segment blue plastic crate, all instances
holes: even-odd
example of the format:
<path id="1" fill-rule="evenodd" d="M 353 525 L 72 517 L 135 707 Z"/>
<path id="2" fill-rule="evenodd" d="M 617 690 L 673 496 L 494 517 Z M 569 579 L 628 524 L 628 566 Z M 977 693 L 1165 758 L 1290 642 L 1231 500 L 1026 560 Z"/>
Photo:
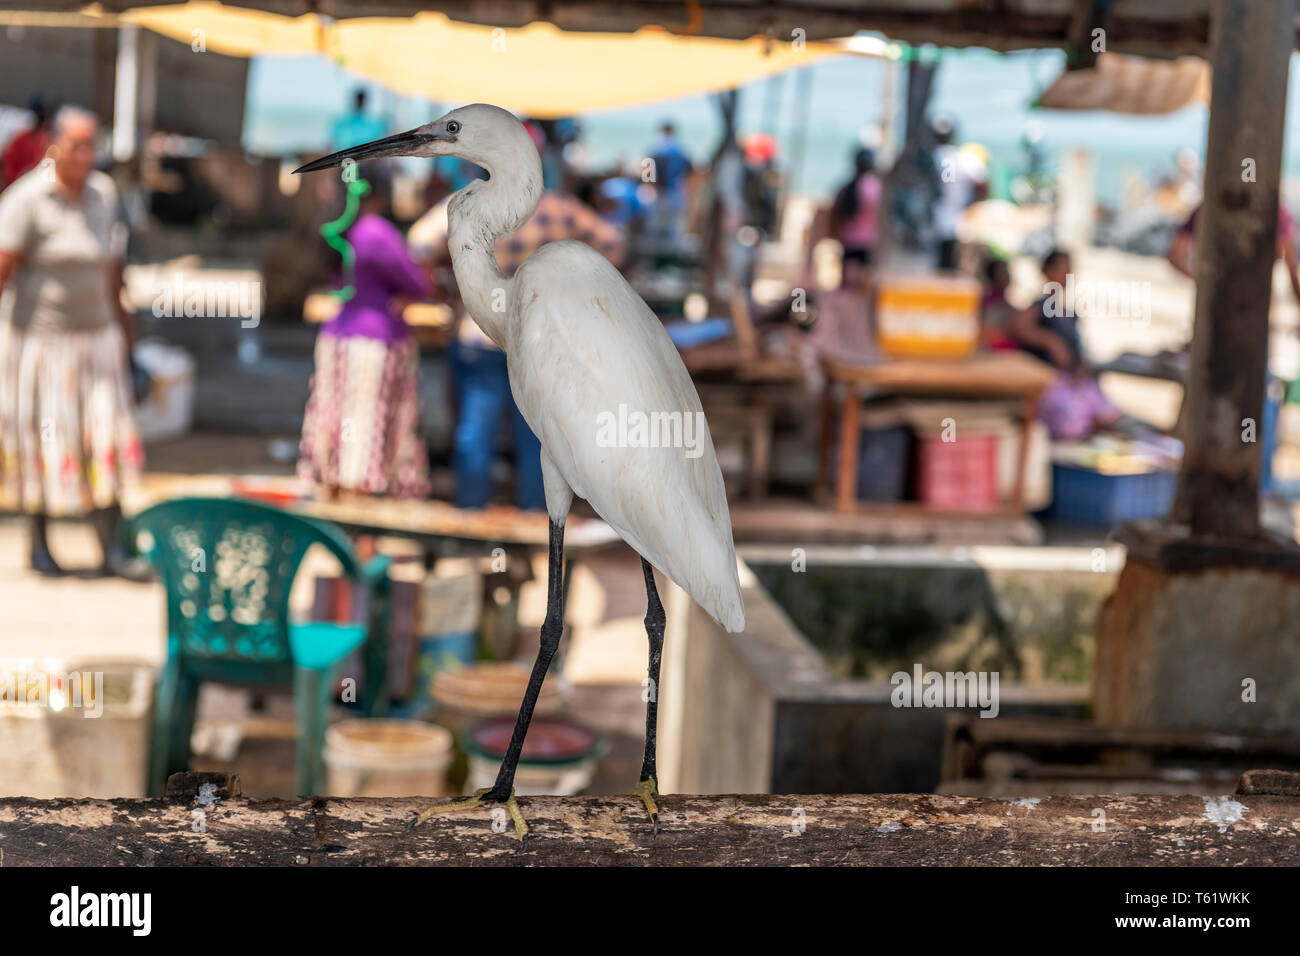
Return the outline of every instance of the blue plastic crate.
<path id="1" fill-rule="evenodd" d="M 865 428 L 860 431 L 858 471 L 856 494 L 857 500 L 873 502 L 892 502 L 902 500 L 906 495 L 912 439 L 911 431 L 905 424 L 880 428 Z M 838 480 L 839 443 L 837 435 L 832 442 L 829 459 L 834 481 Z"/>
<path id="2" fill-rule="evenodd" d="M 1070 523 L 1109 526 L 1125 521 L 1166 516 L 1173 505 L 1178 476 L 1173 472 L 1160 470 L 1137 474 L 1107 474 L 1080 467 L 1058 463 L 1053 465 L 1053 500 L 1050 513 L 1054 518 Z"/>
<path id="3" fill-rule="evenodd" d="M 905 426 L 895 426 L 879 429 L 863 429 L 860 447 L 857 498 L 864 501 L 889 502 L 901 500 L 905 496 L 911 445 L 911 430 Z"/>

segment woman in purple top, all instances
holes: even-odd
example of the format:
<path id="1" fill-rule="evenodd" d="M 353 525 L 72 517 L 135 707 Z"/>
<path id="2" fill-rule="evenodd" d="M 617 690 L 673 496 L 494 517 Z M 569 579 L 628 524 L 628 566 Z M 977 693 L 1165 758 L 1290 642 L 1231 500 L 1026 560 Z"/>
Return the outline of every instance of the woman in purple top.
<path id="1" fill-rule="evenodd" d="M 878 235 L 878 214 L 883 190 L 882 181 L 875 171 L 875 156 L 873 150 L 861 149 L 854 154 L 854 176 L 839 190 L 832 204 L 831 212 L 833 233 L 842 245 L 842 263 L 855 261 L 865 268 L 871 266 Z"/>
<path id="2" fill-rule="evenodd" d="M 337 316 L 322 327 L 315 348 L 315 368 L 304 418 L 298 476 L 335 497 L 344 492 L 411 498 L 426 497 L 429 489 L 425 445 L 419 437 L 419 374 L 417 345 L 401 314 L 405 302 L 430 295 L 429 275 L 409 257 L 400 231 L 385 217 L 392 194 L 387 179 L 374 178 L 371 191 L 362 201 L 359 216 L 344 236 L 354 250 L 353 294 Z"/>

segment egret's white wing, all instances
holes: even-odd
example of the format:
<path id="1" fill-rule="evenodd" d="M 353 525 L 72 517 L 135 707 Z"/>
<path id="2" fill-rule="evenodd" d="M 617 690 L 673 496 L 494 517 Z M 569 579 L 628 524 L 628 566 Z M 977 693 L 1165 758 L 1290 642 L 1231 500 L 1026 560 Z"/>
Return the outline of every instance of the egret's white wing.
<path id="1" fill-rule="evenodd" d="M 559 241 L 542 246 L 518 271 L 511 286 L 514 321 L 508 324 L 507 349 L 512 390 L 522 413 L 563 478 L 649 562 L 680 585 L 722 625 L 733 632 L 744 628 L 744 615 L 723 480 L 695 387 L 662 324 L 609 261 L 581 242 Z M 647 447 L 646 442 L 677 441 L 676 447 Z M 650 428 L 636 432 L 638 412 Z"/>

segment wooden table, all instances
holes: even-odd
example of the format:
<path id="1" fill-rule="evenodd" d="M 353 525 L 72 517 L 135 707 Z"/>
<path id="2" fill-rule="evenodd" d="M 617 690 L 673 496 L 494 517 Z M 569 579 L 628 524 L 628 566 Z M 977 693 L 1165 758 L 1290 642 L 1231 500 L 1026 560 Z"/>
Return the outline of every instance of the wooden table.
<path id="1" fill-rule="evenodd" d="M 715 444 L 724 436 L 743 435 L 747 452 L 745 496 L 750 502 L 764 501 L 768 492 L 776 417 L 782 413 L 788 418 L 807 419 L 812 400 L 800 383 L 776 380 L 761 383 L 749 381 L 697 381 L 696 386 Z"/>
<path id="2" fill-rule="evenodd" d="M 525 512 L 512 507 L 499 506 L 472 510 L 457 508 L 445 501 L 376 499 L 303 500 L 286 505 L 288 510 L 326 520 L 357 532 L 415 539 L 439 555 L 449 553 L 453 545 L 480 546 L 490 553 L 492 547 L 548 551 L 549 547 L 549 521 L 545 512 Z M 566 522 L 564 543 L 566 554 L 578 555 L 620 540 L 616 532 L 601 520 L 571 516 Z"/>
<path id="3" fill-rule="evenodd" d="M 336 501 L 294 497 L 299 487 L 295 478 L 249 479 L 225 475 L 156 477 L 144 491 L 139 507 L 175 497 L 203 495 L 244 497 L 268 503 L 294 513 L 325 520 L 354 533 L 403 538 L 415 541 L 427 552 L 426 565 L 430 570 L 438 558 L 472 554 L 488 556 L 501 547 L 511 562 L 518 559 L 527 564 L 530 553 L 549 551 L 549 518 L 544 512 L 526 512 L 510 506 L 494 506 L 479 510 L 460 509 L 443 501 L 344 497 Z M 599 519 L 570 516 L 565 531 L 564 599 L 567 606 L 568 584 L 573 569 L 588 553 L 620 542 L 619 534 Z"/>
<path id="4" fill-rule="evenodd" d="M 388 499 L 336 500 L 302 499 L 286 506 L 287 510 L 328 521 L 356 533 L 406 538 L 419 542 L 427 551 L 426 567 L 431 570 L 437 559 L 471 551 L 487 556 L 500 547 L 510 560 L 521 559 L 536 551 L 549 552 L 549 518 L 544 512 L 523 512 L 513 507 L 501 506 L 473 510 L 457 508 L 445 502 L 426 500 L 417 501 Z M 562 603 L 567 611 L 568 586 L 573 570 L 589 552 L 621 541 L 616 532 L 601 520 L 570 516 L 565 527 Z"/>
<path id="5" fill-rule="evenodd" d="M 817 496 L 824 499 L 827 491 L 827 465 L 836 400 L 833 393 L 839 386 L 840 430 L 835 510 L 848 513 L 862 506 L 856 499 L 863 390 L 868 389 L 876 395 L 931 395 L 1010 399 L 1021 404 L 1021 426 L 1017 473 L 1009 509 L 1019 515 L 1025 512 L 1025 480 L 1030 432 L 1041 394 L 1057 377 L 1057 370 L 1022 352 L 1003 351 L 981 354 L 966 360 L 903 359 L 867 365 L 855 364 L 823 358 L 828 385 L 822 394 Z"/>

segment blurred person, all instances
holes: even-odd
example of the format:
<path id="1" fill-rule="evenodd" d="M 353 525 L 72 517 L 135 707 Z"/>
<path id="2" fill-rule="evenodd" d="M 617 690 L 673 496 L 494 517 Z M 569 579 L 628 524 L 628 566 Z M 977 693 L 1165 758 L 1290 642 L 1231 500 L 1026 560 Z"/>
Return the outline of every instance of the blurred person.
<path id="1" fill-rule="evenodd" d="M 875 154 L 871 149 L 858 149 L 854 157 L 854 172 L 852 177 L 837 193 L 831 208 L 831 230 L 842 246 L 842 262 L 853 260 L 864 266 L 872 266 L 878 235 L 879 209 L 883 191 L 882 180 L 875 170 Z"/>
<path id="2" fill-rule="evenodd" d="M 1039 405 L 1039 418 L 1045 424 L 1052 439 L 1059 441 L 1084 441 L 1101 431 L 1116 426 L 1123 416 L 1119 409 L 1105 397 L 1095 379 L 1083 366 L 1062 373 L 1042 394 Z"/>
<path id="3" fill-rule="evenodd" d="M 955 269 L 958 225 L 965 209 L 986 197 L 988 188 L 988 171 L 986 163 L 971 148 L 959 148 L 954 145 L 955 128 L 951 121 L 940 119 L 933 124 L 933 134 L 937 145 L 933 155 L 939 179 L 939 194 L 932 208 L 933 227 L 938 243 L 936 266 L 943 271 Z"/>
<path id="4" fill-rule="evenodd" d="M 1071 268 L 1071 257 L 1067 251 L 1054 247 L 1042 258 L 1041 269 L 1046 281 L 1043 295 L 1031 305 L 1015 314 L 1009 326 L 1011 336 L 1022 350 L 1062 370 L 1074 368 L 1083 360 L 1083 348 L 1078 326 L 1078 316 L 1060 307 L 1060 290 L 1066 287 Z"/>
<path id="5" fill-rule="evenodd" d="M 1192 279 L 1196 279 L 1197 225 L 1200 209 L 1198 204 L 1174 233 L 1166 252 L 1167 261 L 1180 273 Z M 1295 221 L 1284 204 L 1279 200 L 1275 257 L 1284 263 L 1293 293 L 1300 303 L 1300 254 L 1297 249 Z"/>
<path id="6" fill-rule="evenodd" d="M 95 168 L 98 122 L 92 113 L 69 107 L 58 112 L 51 131 L 52 176 L 40 169 L 30 170 L 0 196 L 0 292 L 12 285 L 12 310 L 0 327 L 0 486 L 29 518 L 31 569 L 48 576 L 64 573 L 49 551 L 46 534 L 48 516 L 89 516 L 101 547 L 100 573 L 140 580 L 150 577 L 142 559 L 126 559 L 117 540 L 123 490 L 137 478 L 142 465 L 142 447 L 132 415 L 128 356 L 133 334 L 130 317 L 121 304 L 121 258 L 126 242 L 114 182 Z"/>
<path id="7" fill-rule="evenodd" d="M 1184 147 L 1176 153 L 1174 181 L 1177 201 L 1181 209 L 1191 209 L 1199 206 L 1202 198 L 1201 191 L 1202 172 L 1199 156 L 1195 150 L 1189 147 Z"/>
<path id="8" fill-rule="evenodd" d="M 388 126 L 380 119 L 369 115 L 366 110 L 368 94 L 364 88 L 358 87 L 353 91 L 353 108 L 333 124 L 331 138 L 334 150 L 343 149 L 383 137 L 388 134 Z"/>
<path id="9" fill-rule="evenodd" d="M 992 256 L 984 262 L 980 315 L 980 337 L 983 347 L 995 350 L 1015 350 L 1019 344 L 1010 336 L 1009 327 L 1012 319 L 1017 310 L 1008 300 L 1006 294 L 1011 282 L 1009 265 L 1005 260 Z"/>
<path id="10" fill-rule="evenodd" d="M 451 156 L 439 156 L 434 159 L 433 168 L 436 175 L 441 181 L 442 192 L 430 204 L 431 206 L 443 200 L 472 181 L 486 178 L 486 173 L 482 168 L 466 160 Z"/>
<path id="11" fill-rule="evenodd" d="M 422 200 L 425 208 L 431 207 L 448 196 L 454 191 L 451 187 L 450 180 L 450 168 L 444 169 L 441 163 L 433 162 L 429 174 L 422 187 Z M 438 157 L 442 159 L 447 157 Z"/>
<path id="12" fill-rule="evenodd" d="M 731 169 L 739 178 L 739 225 L 731 245 L 733 275 L 741 291 L 750 297 L 765 238 L 775 230 L 778 210 L 778 174 L 776 168 L 778 145 L 776 139 L 767 133 L 755 133 L 743 140 L 739 166 Z M 722 177 L 721 166 L 717 176 Z"/>
<path id="13" fill-rule="evenodd" d="M 1022 170 L 1012 185 L 1012 190 L 1018 201 L 1025 203 L 1050 200 L 1051 178 L 1049 167 L 1049 159 L 1045 145 L 1043 124 L 1036 120 L 1027 123 L 1021 133 L 1019 144 L 1022 154 Z"/>
<path id="14" fill-rule="evenodd" d="M 313 372 L 304 418 L 298 470 L 299 478 L 325 490 L 332 499 L 344 493 L 421 499 L 429 493 L 427 452 L 419 434 L 419 349 L 401 311 L 408 301 L 429 297 L 431 286 L 427 273 L 409 256 L 401 232 L 386 218 L 391 212 L 391 181 L 382 175 L 369 176 L 370 190 L 361 200 L 358 217 L 344 234 L 355 255 L 351 284 L 354 292 L 336 316 L 322 326 L 316 341 Z"/>
<path id="15" fill-rule="evenodd" d="M 833 217 L 831 204 L 819 204 L 814 209 L 812 217 L 804 233 L 802 259 L 796 282 L 797 288 L 814 289 L 820 285 L 817 266 L 817 250 L 821 241 L 833 235 L 832 221 Z M 843 258 L 840 273 L 843 281 Z"/>
<path id="16" fill-rule="evenodd" d="M 542 160 L 543 182 L 546 188 L 566 188 L 570 163 L 566 157 L 582 154 L 579 124 L 571 117 L 563 117 L 545 121 L 534 119 L 526 120 L 524 124 L 534 141 Z"/>
<path id="17" fill-rule="evenodd" d="M 0 190 L 15 182 L 24 174 L 38 165 L 45 157 L 50 145 L 50 115 L 42 98 L 38 95 L 32 97 L 27 107 L 33 114 L 33 127 L 15 134 L 9 141 L 0 157 Z"/>
<path id="18" fill-rule="evenodd" d="M 598 184 L 594 192 L 592 205 L 601 216 L 617 228 L 626 232 L 639 232 L 645 220 L 653 210 L 653 191 L 645 189 L 639 181 L 628 175 L 616 174 L 607 177 Z M 646 195 L 649 191 L 649 202 Z"/>
<path id="19" fill-rule="evenodd" d="M 745 224 L 753 227 L 765 235 L 775 231 L 778 208 L 778 196 L 779 178 L 776 167 L 779 148 L 776 138 L 766 133 L 755 133 L 745 138 L 743 145 L 744 165 L 744 190 L 746 206 Z"/>
<path id="20" fill-rule="evenodd" d="M 453 442 L 453 467 L 456 481 L 455 504 L 461 508 L 483 508 L 492 497 L 492 465 L 501 419 L 509 413 L 513 425 L 517 507 L 526 511 L 546 508 L 540 460 L 541 445 L 518 410 L 511 393 L 505 354 L 459 306 L 449 353 L 454 394 L 459 411 Z M 498 241 L 495 254 L 504 275 L 510 277 L 531 254 L 547 242 L 572 238 L 591 245 L 617 266 L 621 266 L 626 246 L 622 232 L 572 195 L 553 189 L 544 190 L 534 215 L 512 235 Z M 417 256 L 439 275 L 449 300 L 456 298 L 447 242 L 447 213 L 445 200 L 414 224 L 407 237 Z"/>
<path id="21" fill-rule="evenodd" d="M 687 182 L 694 168 L 688 155 L 677 139 L 673 122 L 665 121 L 661 126 L 659 139 L 651 146 L 650 153 L 655 175 L 656 197 L 650 213 L 648 233 L 655 238 L 674 241 L 680 237 L 686 213 L 687 201 Z"/>
<path id="22" fill-rule="evenodd" d="M 870 364 L 880 361 L 874 322 L 874 307 L 869 276 L 866 266 L 856 258 L 844 259 L 841 274 L 841 284 L 838 289 L 817 291 L 815 298 L 816 320 L 800 345 L 799 354 L 806 383 L 813 394 L 819 394 L 827 387 L 821 360 L 827 358 L 858 364 Z"/>
<path id="23" fill-rule="evenodd" d="M 1041 268 L 1047 281 L 1043 295 L 1029 307 L 1012 315 L 1008 330 L 1021 349 L 1057 368 L 1061 374 L 1042 396 L 1039 413 L 1054 440 L 1083 441 L 1099 431 L 1117 424 L 1123 415 L 1104 395 L 1087 360 L 1078 328 L 1079 315 L 1063 306 L 1062 296 L 1071 270 L 1071 257 L 1063 249 L 1053 248 L 1043 259 Z"/>

